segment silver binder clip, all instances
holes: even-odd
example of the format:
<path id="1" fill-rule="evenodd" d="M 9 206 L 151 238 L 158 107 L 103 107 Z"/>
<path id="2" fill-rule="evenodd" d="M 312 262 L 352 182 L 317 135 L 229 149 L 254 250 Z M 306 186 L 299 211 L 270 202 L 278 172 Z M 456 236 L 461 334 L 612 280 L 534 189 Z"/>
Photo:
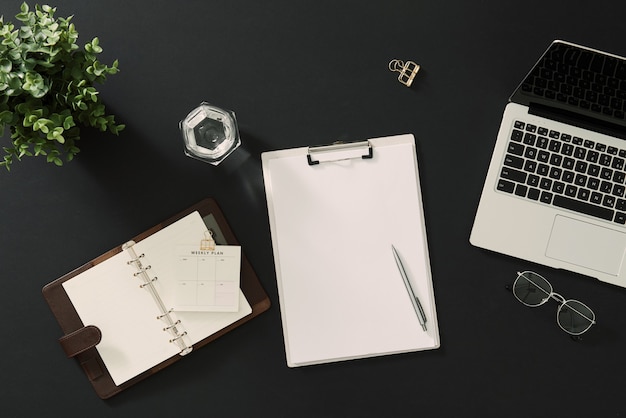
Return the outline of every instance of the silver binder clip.
<path id="1" fill-rule="evenodd" d="M 398 81 L 407 86 L 410 87 L 421 66 L 412 61 L 403 61 L 394 59 L 390 61 L 388 66 L 390 70 L 395 72 L 399 72 Z"/>

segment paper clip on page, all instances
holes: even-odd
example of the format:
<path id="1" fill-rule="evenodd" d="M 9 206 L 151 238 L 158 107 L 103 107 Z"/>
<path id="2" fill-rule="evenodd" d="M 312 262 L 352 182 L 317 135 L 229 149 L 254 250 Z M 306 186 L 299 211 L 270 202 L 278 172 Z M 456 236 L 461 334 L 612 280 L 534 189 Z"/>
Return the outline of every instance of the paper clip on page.
<path id="1" fill-rule="evenodd" d="M 309 165 L 316 165 L 321 162 L 342 161 L 355 158 L 369 159 L 373 158 L 373 149 L 369 141 L 360 141 L 358 142 L 336 142 L 330 145 L 314 146 L 308 148 L 307 160 Z"/>

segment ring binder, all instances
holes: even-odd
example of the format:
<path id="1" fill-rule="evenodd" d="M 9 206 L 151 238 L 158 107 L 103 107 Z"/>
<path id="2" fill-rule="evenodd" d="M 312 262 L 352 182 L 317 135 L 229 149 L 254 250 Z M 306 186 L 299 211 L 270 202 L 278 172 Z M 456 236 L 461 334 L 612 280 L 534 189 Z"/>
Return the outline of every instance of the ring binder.
<path id="1" fill-rule="evenodd" d="M 180 354 L 178 340 L 185 340 L 188 351 L 195 351 L 211 343 L 250 321 L 269 309 L 271 302 L 251 264 L 242 252 L 241 262 L 240 312 L 233 313 L 178 312 L 173 309 L 161 312 L 147 294 L 151 287 L 139 288 L 138 283 L 143 283 L 141 277 L 134 278 L 136 261 L 144 262 L 141 256 L 136 257 L 124 246 L 120 245 L 44 286 L 41 293 L 61 328 L 63 335 L 59 341 L 65 355 L 72 357 L 82 369 L 98 396 L 103 399 L 110 398 L 187 357 Z M 215 199 L 207 198 L 143 232 L 134 239 L 137 243 L 133 249 L 138 253 L 144 252 L 153 265 L 152 270 L 160 272 L 159 280 L 153 283 L 158 292 L 170 282 L 168 266 L 161 255 L 170 248 L 178 234 L 200 238 L 206 227 L 212 231 L 215 239 L 223 245 L 240 245 Z M 182 322 L 177 325 L 178 335 L 163 331 L 168 317 Z M 161 293 L 164 302 L 169 305 L 165 293 Z"/>
<path id="2" fill-rule="evenodd" d="M 369 141 L 347 142 L 338 141 L 330 145 L 314 146 L 308 148 L 307 159 L 308 163 L 310 166 L 319 164 L 321 162 L 334 162 L 357 158 L 368 159 L 373 158 L 373 149 Z M 314 155 L 319 159 L 313 160 L 312 155 Z M 364 148 L 368 149 L 364 155 L 363 152 Z"/>
<path id="3" fill-rule="evenodd" d="M 187 335 L 187 331 L 181 331 L 182 327 L 181 321 L 172 319 L 172 309 L 167 309 L 153 284 L 157 277 L 150 278 L 146 271 L 151 269 L 151 265 L 143 266 L 140 260 L 144 254 L 138 256 L 134 250 L 133 246 L 135 245 L 135 241 L 129 241 L 122 246 L 122 249 L 127 251 L 131 255 L 131 260 L 129 264 L 133 264 L 137 268 L 137 272 L 133 273 L 133 276 L 141 276 L 144 282 L 139 286 L 148 290 L 162 313 L 161 315 L 157 316 L 157 320 L 164 320 L 168 324 L 163 330 L 171 333 L 173 337 L 169 343 L 175 342 L 180 349 L 179 355 L 184 356 L 192 351 L 192 346 L 186 344 L 182 337 Z"/>

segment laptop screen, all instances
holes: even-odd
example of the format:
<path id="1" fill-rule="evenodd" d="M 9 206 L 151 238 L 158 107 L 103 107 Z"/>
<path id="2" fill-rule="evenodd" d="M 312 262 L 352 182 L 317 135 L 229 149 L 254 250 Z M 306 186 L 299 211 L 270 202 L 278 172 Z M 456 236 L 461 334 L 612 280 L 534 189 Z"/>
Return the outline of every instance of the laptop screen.
<path id="1" fill-rule="evenodd" d="M 554 41 L 511 96 L 510 101 L 530 107 L 530 112 L 588 129 L 624 138 L 626 134 L 626 62 L 624 58 L 561 41 Z"/>

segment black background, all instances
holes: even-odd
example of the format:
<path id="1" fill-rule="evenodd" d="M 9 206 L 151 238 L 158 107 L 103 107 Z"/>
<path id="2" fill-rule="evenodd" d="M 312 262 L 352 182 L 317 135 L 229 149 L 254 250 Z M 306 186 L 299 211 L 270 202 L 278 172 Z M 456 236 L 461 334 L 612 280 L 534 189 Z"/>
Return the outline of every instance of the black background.
<path id="1" fill-rule="evenodd" d="M 121 71 L 98 88 L 109 112 L 128 127 L 119 137 L 84 129 L 78 159 L 60 168 L 34 157 L 13 165 L 11 172 L 0 171 L 0 303 L 2 318 L 0 408 L 5 416 L 133 416 L 138 415 L 239 417 L 262 416 L 589 416 L 608 417 L 625 415 L 622 375 L 626 369 L 626 290 L 567 272 L 554 270 L 474 248 L 468 238 L 501 116 L 509 95 L 553 39 L 563 39 L 626 56 L 624 29 L 626 3 L 611 1 L 267 1 L 56 1 L 57 16 L 73 15 L 81 45 L 98 35 L 105 64 L 119 58 Z M 260 166 L 262 151 L 413 132 L 416 138 L 441 341 L 439 350 L 294 369 L 286 367 L 266 204 Z M 274 304 L 269 312 L 106 402 L 99 399 L 78 365 L 65 357 L 57 341 L 61 332 L 41 294 L 42 286 L 207 196 L 217 199 Z M 177 122 L 203 100 L 236 111 L 244 144 L 251 157 L 235 171 L 219 169 L 184 156 Z M 555 324 L 556 303 L 532 310 L 523 306 L 504 290 L 519 269 L 533 269 L 545 275 L 562 295 L 582 300 L 595 310 L 598 322 L 581 343 L 572 342 Z M 400 84 L 386 66 L 391 59 L 413 60 L 423 66 L 411 89 Z M 21 1 L 0 1 L 5 21 L 14 21 Z"/>

